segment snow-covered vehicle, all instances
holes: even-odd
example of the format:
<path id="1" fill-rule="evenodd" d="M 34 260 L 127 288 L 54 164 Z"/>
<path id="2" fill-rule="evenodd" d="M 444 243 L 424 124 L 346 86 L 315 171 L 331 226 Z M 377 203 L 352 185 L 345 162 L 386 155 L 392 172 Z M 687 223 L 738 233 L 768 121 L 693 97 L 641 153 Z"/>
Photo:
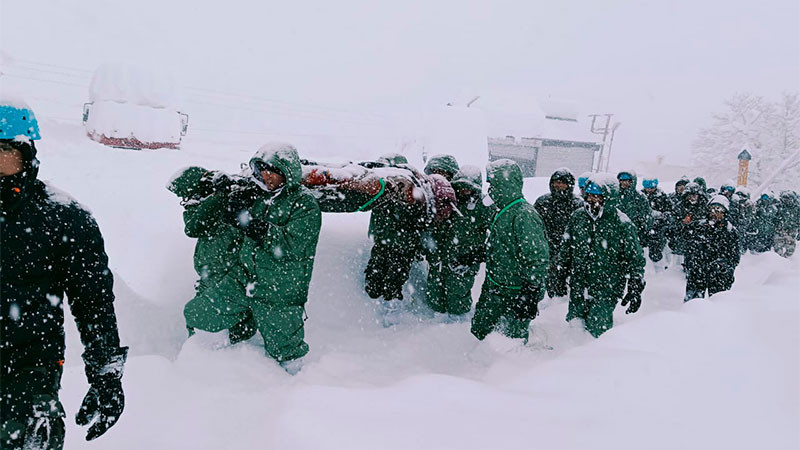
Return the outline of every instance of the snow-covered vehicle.
<path id="1" fill-rule="evenodd" d="M 175 105 L 175 83 L 170 77 L 156 74 L 133 66 L 122 64 L 106 64 L 96 70 L 90 88 L 90 101 L 84 105 L 83 120 L 87 135 L 93 140 L 109 146 L 134 149 L 154 149 L 163 148 L 178 149 L 182 139 L 188 128 L 188 115 L 179 111 Z"/>

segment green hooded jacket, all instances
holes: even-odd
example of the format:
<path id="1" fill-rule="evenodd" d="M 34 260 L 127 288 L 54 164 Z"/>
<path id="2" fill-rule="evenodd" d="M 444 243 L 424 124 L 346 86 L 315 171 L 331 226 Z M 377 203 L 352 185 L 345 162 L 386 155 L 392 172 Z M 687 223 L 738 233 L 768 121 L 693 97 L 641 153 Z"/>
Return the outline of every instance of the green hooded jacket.
<path id="1" fill-rule="evenodd" d="M 318 204 L 309 190 L 301 185 L 302 172 L 300 160 L 294 147 L 287 144 L 274 144 L 263 147 L 250 161 L 251 167 L 259 161 L 275 169 L 285 177 L 285 184 L 270 195 L 259 198 L 249 210 L 252 219 L 269 225 L 265 235 L 256 240 L 249 237 L 245 238 L 240 253 L 240 260 L 251 283 L 248 294 L 258 300 L 277 305 L 292 306 L 303 306 L 306 301 L 321 224 L 321 214 Z"/>
<path id="2" fill-rule="evenodd" d="M 544 287 L 549 261 L 548 243 L 543 222 L 533 206 L 525 200 L 522 193 L 523 181 L 522 171 L 518 165 L 510 160 L 497 160 L 489 164 L 487 177 L 490 181 L 489 194 L 498 210 L 489 224 L 489 234 L 487 245 L 486 271 L 488 280 L 495 286 L 517 290 L 527 283 Z"/>
<path id="3" fill-rule="evenodd" d="M 566 238 L 555 261 L 559 271 L 569 277 L 570 295 L 572 301 L 583 301 L 585 291 L 590 297 L 615 301 L 623 296 L 626 285 L 626 277 L 644 279 L 645 260 L 635 227 L 628 217 L 615 208 L 605 205 L 600 215 L 595 221 L 584 207 L 575 211 L 570 219 L 565 232 Z M 600 186 L 607 194 L 607 186 Z"/>
<path id="4" fill-rule="evenodd" d="M 466 171 L 459 171 L 455 176 L 451 185 L 457 193 L 458 211 L 433 229 L 432 236 L 436 245 L 434 250 L 427 256 L 429 264 L 427 300 L 429 305 L 435 311 L 443 313 L 460 314 L 468 312 L 472 306 L 471 290 L 482 260 L 487 238 L 488 225 L 494 210 L 483 204 L 481 171 L 478 167 L 465 166 Z"/>
<path id="5" fill-rule="evenodd" d="M 451 180 L 459 170 L 459 165 L 454 156 L 441 154 L 432 156 L 428 161 L 424 169 L 424 173 L 428 175 L 436 172 L 440 172 L 448 174 L 445 177 L 449 180 Z"/>
<path id="6" fill-rule="evenodd" d="M 244 286 L 245 278 L 240 266 L 235 263 L 244 235 L 242 231 L 226 223 L 222 219 L 227 201 L 225 191 L 213 191 L 207 182 L 214 173 L 198 167 L 191 167 L 184 170 L 169 183 L 168 189 L 183 199 L 184 208 L 183 217 L 185 225 L 185 235 L 197 239 L 194 255 L 194 267 L 200 278 L 197 289 L 200 294 L 211 288 L 216 288 L 228 274 L 239 285 Z"/>
<path id="7" fill-rule="evenodd" d="M 638 236 L 641 242 L 646 242 L 646 238 L 653 226 L 652 212 L 649 201 L 646 196 L 636 189 L 638 180 L 635 172 L 629 171 L 624 171 L 617 174 L 627 173 L 632 177 L 631 187 L 624 189 L 620 188 L 618 201 L 616 207 L 630 218 L 636 227 Z"/>
<path id="8" fill-rule="evenodd" d="M 460 171 L 456 174 L 451 184 L 455 191 L 466 190 L 471 191 L 471 198 L 458 198 L 458 212 L 453 214 L 447 221 L 441 232 L 437 232 L 437 247 L 442 255 L 446 254 L 450 260 L 480 251 L 486 245 L 486 241 L 489 223 L 494 213 L 494 209 L 484 205 L 482 191 L 482 176 L 480 170 L 467 173 Z"/>

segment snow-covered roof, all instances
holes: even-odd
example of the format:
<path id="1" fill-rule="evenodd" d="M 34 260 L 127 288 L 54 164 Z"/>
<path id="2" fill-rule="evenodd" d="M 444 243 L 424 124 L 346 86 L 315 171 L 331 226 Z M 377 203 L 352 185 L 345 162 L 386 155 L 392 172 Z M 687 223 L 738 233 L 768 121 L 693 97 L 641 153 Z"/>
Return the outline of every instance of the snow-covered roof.
<path id="1" fill-rule="evenodd" d="M 95 72 L 90 85 L 90 100 L 94 102 L 103 101 L 110 101 L 122 103 L 129 103 L 157 108 L 176 108 L 178 100 L 176 79 L 161 69 L 157 71 L 148 67 L 138 66 L 127 63 L 107 63 L 100 66 Z"/>
<path id="2" fill-rule="evenodd" d="M 567 100 L 541 99 L 527 98 L 522 101 L 509 102 L 504 99 L 481 98 L 478 108 L 485 108 L 488 126 L 489 136 L 494 137 L 514 136 L 518 138 L 530 138 L 567 141 L 599 144 L 602 140 L 602 135 L 591 133 L 591 120 L 586 114 L 582 114 L 577 103 Z"/>

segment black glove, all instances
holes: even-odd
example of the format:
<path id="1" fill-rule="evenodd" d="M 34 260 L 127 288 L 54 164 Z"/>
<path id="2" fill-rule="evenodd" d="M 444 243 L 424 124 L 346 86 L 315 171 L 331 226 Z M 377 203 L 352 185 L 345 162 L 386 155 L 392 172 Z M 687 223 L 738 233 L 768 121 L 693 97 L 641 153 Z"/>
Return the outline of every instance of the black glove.
<path id="1" fill-rule="evenodd" d="M 89 379 L 90 387 L 75 418 L 77 424 L 81 426 L 87 425 L 94 421 L 93 425 L 89 429 L 86 436 L 87 442 L 102 435 L 117 422 L 124 409 L 125 398 L 121 383 L 122 373 L 127 354 L 127 347 L 121 347 L 116 353 L 107 358 L 105 364 L 101 365 L 97 364 L 97 359 L 84 354 L 87 377 Z"/>
<path id="2" fill-rule="evenodd" d="M 485 246 L 480 246 L 471 252 L 459 255 L 454 260 L 452 264 L 454 266 L 466 266 L 468 267 L 479 263 L 485 261 L 486 257 L 486 251 Z"/>
<path id="3" fill-rule="evenodd" d="M 637 312 L 641 305 L 641 296 L 645 286 L 644 280 L 638 277 L 633 277 L 628 280 L 627 288 L 627 292 L 621 303 L 621 306 L 626 306 L 629 302 L 630 305 L 625 314 L 629 314 Z"/>
<path id="4" fill-rule="evenodd" d="M 547 275 L 546 286 L 549 297 L 562 297 L 567 295 L 568 291 L 566 277 L 563 277 L 561 272 L 556 265 L 551 265 Z"/>
<path id="5" fill-rule="evenodd" d="M 239 221 L 239 227 L 244 231 L 246 236 L 261 244 L 263 242 L 271 228 L 275 227 L 277 226 L 267 220 L 255 219 L 250 216 L 248 212 L 245 216 L 245 220 Z"/>
<path id="6" fill-rule="evenodd" d="M 242 216 L 243 212 L 253 206 L 254 202 L 263 194 L 255 184 L 233 183 L 227 187 L 227 203 L 225 208 L 223 220 L 227 223 L 236 226 L 247 225 L 248 220 L 243 220 L 247 218 Z"/>
<path id="7" fill-rule="evenodd" d="M 513 314 L 520 320 L 533 320 L 538 314 L 538 303 L 541 299 L 543 295 L 542 290 L 540 285 L 535 285 L 531 283 L 528 283 L 523 285 L 519 295 L 512 307 Z"/>

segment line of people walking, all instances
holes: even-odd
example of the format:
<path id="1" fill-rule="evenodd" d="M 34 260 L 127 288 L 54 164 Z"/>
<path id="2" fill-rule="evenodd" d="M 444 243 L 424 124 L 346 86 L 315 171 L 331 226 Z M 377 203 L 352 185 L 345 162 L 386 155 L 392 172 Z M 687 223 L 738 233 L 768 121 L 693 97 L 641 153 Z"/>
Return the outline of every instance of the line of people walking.
<path id="1" fill-rule="evenodd" d="M 576 178 L 567 168 L 552 173 L 548 192 L 531 204 L 524 198 L 522 169 L 511 159 L 492 160 L 486 168 L 487 200 L 480 167 L 460 166 L 453 155 L 434 155 L 420 172 L 397 153 L 355 164 L 331 165 L 302 159 L 290 143 L 269 143 L 257 151 L 240 175 L 198 167 L 183 168 L 167 186 L 181 201 L 186 236 L 197 239 L 193 263 L 198 276 L 195 293 L 183 309 L 188 334 L 227 331 L 231 344 L 261 335 L 266 353 L 291 374 L 298 372 L 309 349 L 304 337 L 305 310 L 322 220 L 322 212 L 371 212 L 369 232 L 373 245 L 364 273 L 364 290 L 370 298 L 380 299 L 388 315 L 414 300 L 402 295 L 414 260 L 427 259 L 427 287 L 423 298 L 430 309 L 455 321 L 466 320 L 473 307 L 472 289 L 482 262 L 487 272 L 471 320 L 471 333 L 480 341 L 494 331 L 526 342 L 542 298 L 570 296 L 566 321 L 578 320 L 595 338 L 613 327 L 613 313 L 618 303 L 630 314 L 639 311 L 645 286 L 645 251 L 660 266 L 665 259 L 681 262 L 687 277 L 685 301 L 730 289 L 740 257 L 746 251 L 791 255 L 800 236 L 800 202 L 795 192 L 782 192 L 779 199 L 766 192 L 752 203 L 746 190 L 724 183 L 718 192 L 705 186 L 703 178 L 679 180 L 669 196 L 659 189 L 657 178 L 645 178 L 640 193 L 634 171 L 579 176 L 580 197 L 574 193 Z M 120 344 L 114 307 L 113 280 L 99 227 L 86 209 L 37 178 L 39 162 L 34 141 L 40 138 L 36 117 L 24 101 L 0 101 L 0 291 L 2 295 L 0 442 L 3 448 L 62 448 L 65 414 L 58 397 L 64 356 L 63 301 L 67 297 L 85 349 L 83 356 L 90 388 L 75 419 L 78 425 L 90 425 L 86 439 L 96 439 L 117 422 L 125 404 L 121 380 L 128 349 Z"/>

